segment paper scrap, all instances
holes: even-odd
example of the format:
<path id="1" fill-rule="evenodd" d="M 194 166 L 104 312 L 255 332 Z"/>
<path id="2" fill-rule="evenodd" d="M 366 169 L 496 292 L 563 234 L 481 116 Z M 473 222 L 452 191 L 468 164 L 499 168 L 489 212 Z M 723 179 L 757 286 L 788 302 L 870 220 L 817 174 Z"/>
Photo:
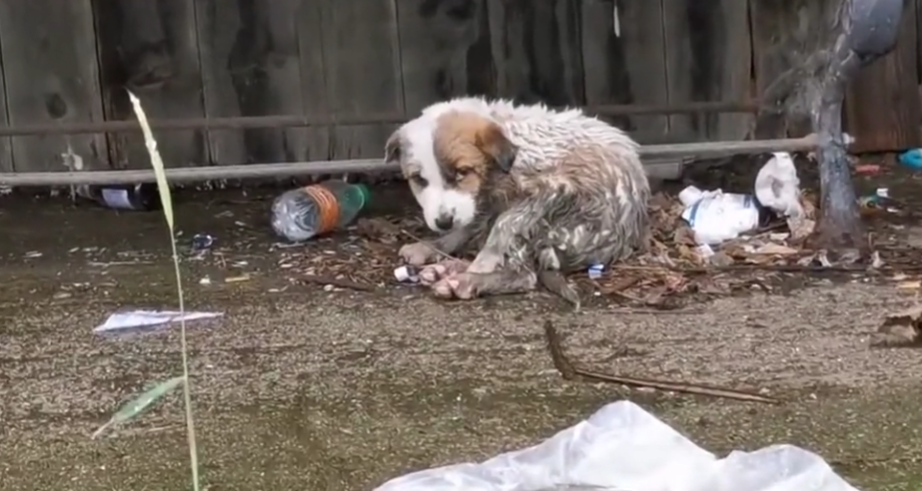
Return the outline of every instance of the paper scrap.
<path id="1" fill-rule="evenodd" d="M 119 312 L 111 314 L 105 322 L 94 329 L 96 333 L 127 329 L 154 326 L 178 322 L 184 319 L 187 322 L 196 320 L 216 318 L 225 315 L 222 313 L 200 312 L 159 311 L 141 310 L 137 310 L 126 312 Z"/>

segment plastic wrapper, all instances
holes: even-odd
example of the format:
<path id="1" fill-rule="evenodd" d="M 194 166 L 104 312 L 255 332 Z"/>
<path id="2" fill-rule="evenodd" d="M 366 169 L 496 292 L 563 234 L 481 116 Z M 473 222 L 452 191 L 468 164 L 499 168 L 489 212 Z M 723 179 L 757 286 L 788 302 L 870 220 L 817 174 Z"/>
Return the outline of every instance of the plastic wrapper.
<path id="1" fill-rule="evenodd" d="M 500 455 L 481 463 L 465 463 L 426 470 L 405 475 L 386 482 L 375 491 L 635 491 L 858 491 L 831 470 L 822 458 L 808 451 L 789 445 L 776 445 L 752 452 L 734 452 L 722 459 L 703 449 L 637 405 L 626 400 L 605 406 L 586 420 L 560 432 L 539 445 Z"/>

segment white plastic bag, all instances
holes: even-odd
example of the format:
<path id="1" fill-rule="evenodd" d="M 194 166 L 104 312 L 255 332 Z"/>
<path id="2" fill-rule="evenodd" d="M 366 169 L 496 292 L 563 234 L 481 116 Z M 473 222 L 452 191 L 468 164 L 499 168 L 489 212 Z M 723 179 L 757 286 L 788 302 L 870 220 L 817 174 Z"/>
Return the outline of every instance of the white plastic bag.
<path id="1" fill-rule="evenodd" d="M 749 195 L 724 193 L 720 190 L 703 192 L 693 186 L 689 186 L 680 193 L 679 197 L 685 207 L 682 217 L 689 225 L 693 231 L 697 243 L 702 245 L 706 244 L 713 245 L 735 238 L 758 227 L 760 218 L 760 213 L 755 199 Z"/>
<path id="2" fill-rule="evenodd" d="M 792 156 L 787 152 L 774 152 L 772 158 L 760 169 L 755 181 L 755 195 L 761 205 L 773 210 L 784 217 L 799 218 L 804 212 L 799 200 L 800 194 L 799 180 Z"/>
<path id="3" fill-rule="evenodd" d="M 627 400 L 607 405 L 586 420 L 560 432 L 539 445 L 497 456 L 482 463 L 465 463 L 415 472 L 386 482 L 375 491 L 658 491 L 858 491 L 836 475 L 819 456 L 794 446 L 782 445 L 769 447 L 753 452 L 734 452 L 722 460 L 701 448 L 640 407 Z"/>

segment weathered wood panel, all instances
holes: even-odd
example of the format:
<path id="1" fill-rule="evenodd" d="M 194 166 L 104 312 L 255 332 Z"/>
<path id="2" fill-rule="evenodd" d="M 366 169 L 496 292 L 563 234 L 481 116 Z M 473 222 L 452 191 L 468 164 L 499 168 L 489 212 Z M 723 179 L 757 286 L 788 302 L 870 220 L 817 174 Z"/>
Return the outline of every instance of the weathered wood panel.
<path id="1" fill-rule="evenodd" d="M 917 9 L 915 1 L 907 1 L 895 50 L 885 57 L 862 69 L 851 83 L 846 101 L 846 129 L 856 140 L 850 149 L 854 152 L 870 152 L 895 151 L 918 147 L 920 143 L 919 125 L 922 121 L 922 110 L 917 79 L 918 64 L 917 43 Z"/>
<path id="2" fill-rule="evenodd" d="M 493 92 L 492 62 L 489 47 L 489 26 L 485 0 L 397 0 L 404 102 L 407 115 L 416 114 L 423 108 L 437 101 L 465 95 L 489 95 Z"/>
<path id="3" fill-rule="evenodd" d="M 12 142 L 10 137 L 0 137 L 0 172 L 13 172 L 15 169 L 12 151 Z M 0 48 L 0 127 L 4 128 L 9 127 L 8 110 L 6 96 L 7 92 L 3 75 L 5 69 L 5 65 L 3 61 L 2 50 Z"/>
<path id="4" fill-rule="evenodd" d="M 628 2 L 617 2 L 617 15 L 614 0 L 584 0 L 582 4 L 582 46 L 586 105 L 593 106 L 611 104 L 667 104 L 668 98 L 664 44 L 663 19 L 663 7 L 659 1 Z M 609 118 L 613 123 L 642 135 L 659 138 L 668 133 L 668 116 L 644 115 L 627 118 Z M 618 28 L 616 32 L 616 17 Z"/>
<path id="5" fill-rule="evenodd" d="M 132 91 L 140 99 L 149 118 L 156 119 L 203 118 L 202 82 L 193 3 L 189 0 L 94 0 L 105 115 L 108 120 L 134 120 L 135 116 L 125 88 Z M 157 132 L 158 147 L 166 167 L 178 167 L 208 164 L 209 158 L 203 130 Z M 142 135 L 138 133 L 109 134 L 108 144 L 111 166 L 118 168 L 147 168 L 150 164 Z"/>
<path id="6" fill-rule="evenodd" d="M 11 125 L 101 121 L 103 114 L 98 77 L 93 15 L 90 0 L 29 0 L 29 1 L 0 1 L 0 48 L 3 54 L 9 121 Z M 72 136 L 26 136 L 13 138 L 12 147 L 15 168 L 20 171 L 64 171 L 62 156 L 69 147 L 82 158 L 86 168 L 105 168 L 103 161 L 107 156 L 105 136 L 76 135 Z"/>
<path id="7" fill-rule="evenodd" d="M 499 96 L 523 102 L 543 102 L 553 105 L 582 105 L 585 101 L 580 27 L 581 17 L 581 5 L 585 0 L 487 0 L 493 59 L 497 67 L 497 91 Z"/>
<path id="8" fill-rule="evenodd" d="M 747 2 L 739 0 L 669 0 L 663 6 L 666 62 L 666 76 L 669 104 L 676 104 L 697 101 L 711 101 L 744 102 L 751 98 L 751 55 L 752 51 Z M 745 137 L 754 116 L 743 114 L 693 114 L 669 116 L 670 133 L 687 134 L 698 140 L 710 139 L 738 140 Z"/>
<path id="9" fill-rule="evenodd" d="M 363 0 L 359 2 L 344 2 L 336 0 L 324 0 L 318 3 L 322 6 L 323 59 L 326 72 L 328 102 L 333 113 L 343 116 L 375 114 L 401 114 L 404 107 L 396 5 L 396 0 Z M 337 159 L 382 157 L 383 148 L 388 136 L 396 127 L 392 124 L 368 124 L 333 127 L 331 148 Z"/>
<path id="10" fill-rule="evenodd" d="M 319 9 L 316 2 L 303 2 L 299 0 L 194 0 L 199 33 L 199 43 L 204 84 L 204 101 L 206 116 L 213 117 L 325 114 L 324 70 L 315 51 L 308 51 L 302 60 L 301 47 L 307 46 L 314 50 L 321 45 Z M 214 130 L 207 132 L 212 162 L 224 165 L 243 163 L 324 159 L 329 158 L 329 134 L 327 128 L 300 128 L 270 129 Z"/>

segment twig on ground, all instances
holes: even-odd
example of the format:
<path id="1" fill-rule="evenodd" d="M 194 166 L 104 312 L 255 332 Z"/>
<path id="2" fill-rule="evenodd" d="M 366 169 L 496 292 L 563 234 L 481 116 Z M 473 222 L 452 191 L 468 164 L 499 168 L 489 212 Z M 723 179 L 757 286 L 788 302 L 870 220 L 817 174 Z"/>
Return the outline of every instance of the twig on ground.
<path id="1" fill-rule="evenodd" d="M 544 326 L 548 349 L 555 367 L 565 380 L 574 380 L 578 378 L 615 383 L 637 387 L 643 387 L 713 397 L 772 404 L 777 404 L 782 402 L 776 399 L 749 392 L 689 383 L 636 378 L 598 373 L 574 367 L 563 351 L 560 338 L 552 322 L 548 320 Z"/>
<path id="2" fill-rule="evenodd" d="M 327 285 L 331 285 L 335 287 L 366 292 L 373 292 L 379 290 L 375 286 L 363 283 L 354 282 L 349 280 L 333 278 L 331 277 L 316 275 L 305 275 L 299 278 L 305 282 L 323 286 Z"/>

